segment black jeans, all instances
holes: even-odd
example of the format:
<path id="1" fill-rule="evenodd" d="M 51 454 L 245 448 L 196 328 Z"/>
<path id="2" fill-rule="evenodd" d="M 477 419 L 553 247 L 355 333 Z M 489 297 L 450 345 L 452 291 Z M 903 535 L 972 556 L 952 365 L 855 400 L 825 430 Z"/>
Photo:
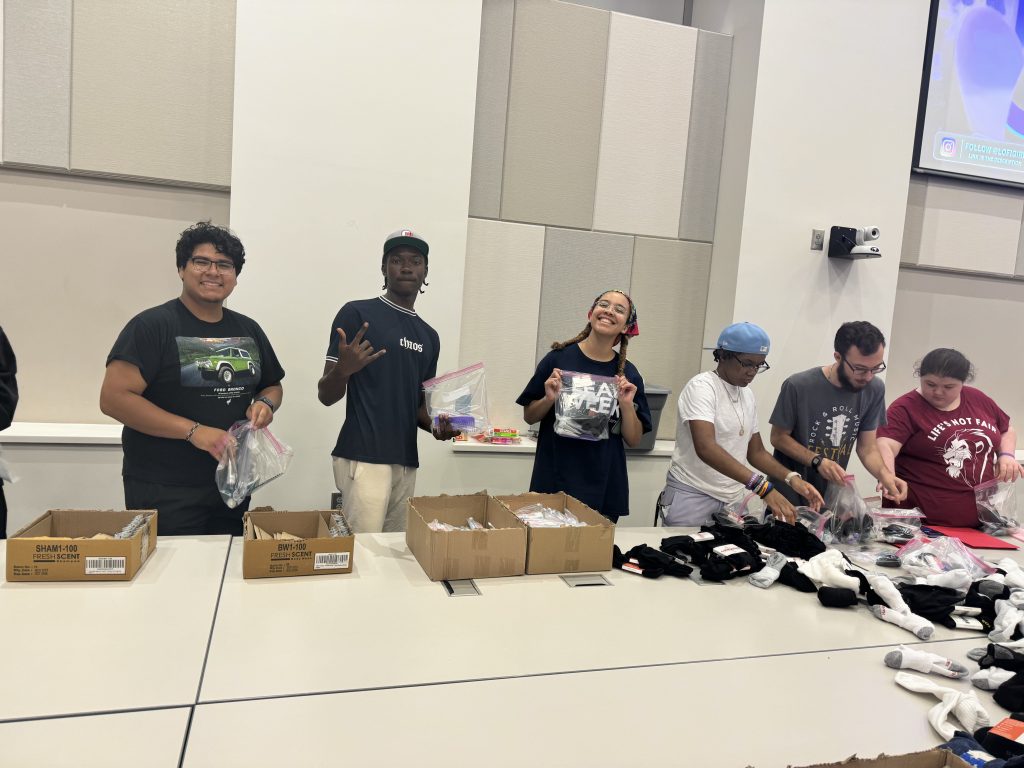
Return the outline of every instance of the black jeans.
<path id="1" fill-rule="evenodd" d="M 244 503 L 232 509 L 226 506 L 216 486 L 200 487 L 167 485 L 128 477 L 123 477 L 126 509 L 156 509 L 158 513 L 158 536 L 218 534 L 242 535 L 242 515 L 249 507 L 249 497 Z"/>

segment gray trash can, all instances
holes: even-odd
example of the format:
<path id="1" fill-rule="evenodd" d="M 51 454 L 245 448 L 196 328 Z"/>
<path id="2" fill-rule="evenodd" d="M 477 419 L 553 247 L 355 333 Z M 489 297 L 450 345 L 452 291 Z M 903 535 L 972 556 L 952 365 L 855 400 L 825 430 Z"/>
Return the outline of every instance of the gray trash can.
<path id="1" fill-rule="evenodd" d="M 628 451 L 639 452 L 648 452 L 654 448 L 655 442 L 662 411 L 671 393 L 671 389 L 651 384 L 645 384 L 645 392 L 650 410 L 652 422 L 652 430 L 643 436 L 639 445 L 634 448 L 627 448 Z"/>

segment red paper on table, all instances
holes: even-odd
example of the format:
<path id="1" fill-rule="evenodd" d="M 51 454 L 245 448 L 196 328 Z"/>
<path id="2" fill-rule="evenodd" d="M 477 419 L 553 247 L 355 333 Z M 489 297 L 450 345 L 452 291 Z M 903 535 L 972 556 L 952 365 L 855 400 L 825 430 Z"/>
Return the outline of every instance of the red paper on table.
<path id="1" fill-rule="evenodd" d="M 1007 549 L 1014 550 L 1019 549 L 1016 545 L 1005 540 L 995 537 L 973 528 L 952 527 L 927 524 L 928 527 L 947 536 L 957 538 L 969 547 L 979 549 Z"/>

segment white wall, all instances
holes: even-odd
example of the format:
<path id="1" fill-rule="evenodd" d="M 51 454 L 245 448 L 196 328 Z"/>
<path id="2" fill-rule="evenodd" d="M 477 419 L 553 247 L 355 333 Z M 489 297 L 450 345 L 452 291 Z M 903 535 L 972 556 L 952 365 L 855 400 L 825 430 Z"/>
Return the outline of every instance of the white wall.
<path id="1" fill-rule="evenodd" d="M 718 233 L 740 220 L 739 236 L 716 237 L 712 297 L 718 307 L 714 324 L 710 316 L 706 342 L 711 343 L 724 322 L 747 320 L 764 326 L 772 338 L 771 369 L 752 385 L 758 400 L 763 436 L 782 380 L 792 373 L 831 360 L 834 331 L 844 320 L 870 320 L 889 336 L 895 297 L 929 4 L 914 0 L 764 0 L 760 37 L 737 35 L 734 56 L 743 62 L 757 45 L 756 85 L 749 135 L 742 135 L 749 83 L 737 81 L 746 68 L 733 67 Z M 882 259 L 853 262 L 827 259 L 823 252 L 809 250 L 811 229 L 834 225 L 857 226 L 880 225 Z M 694 7 L 694 23 L 730 24 L 751 10 L 751 0 L 725 0 L 712 12 L 704 2 Z M 735 290 L 730 303 L 727 286 L 735 262 Z M 746 167 L 737 162 L 748 151 Z M 731 303 L 731 317 L 722 317 Z"/>
<path id="2" fill-rule="evenodd" d="M 230 305 L 262 323 L 285 366 L 285 404 L 275 421 L 275 433 L 294 447 L 296 457 L 288 474 L 259 494 L 256 502 L 290 509 L 324 506 L 334 488 L 330 457 L 344 413 L 343 403 L 327 409 L 316 400 L 316 388 L 334 315 L 344 302 L 379 295 L 381 247 L 386 234 L 404 226 L 423 232 L 431 247 L 428 291 L 417 301 L 417 311 L 438 331 L 442 344 L 439 371 L 456 365 L 459 342 L 481 9 L 479 0 L 390 0 L 385 2 L 295 0 L 289 3 L 239 3 L 237 22 L 231 224 L 244 241 L 250 258 Z M 421 433 L 418 492 L 441 493 L 440 464 L 451 456 L 450 448 Z"/>

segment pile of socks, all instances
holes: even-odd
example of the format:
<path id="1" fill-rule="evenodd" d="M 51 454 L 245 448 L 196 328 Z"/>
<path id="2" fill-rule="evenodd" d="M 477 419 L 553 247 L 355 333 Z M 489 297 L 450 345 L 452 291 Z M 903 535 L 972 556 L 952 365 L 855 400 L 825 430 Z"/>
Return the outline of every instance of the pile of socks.
<path id="1" fill-rule="evenodd" d="M 739 529 L 720 526 L 704 526 L 698 533 L 668 537 L 661 541 L 660 551 L 676 558 L 687 558 L 700 567 L 700 578 L 709 581 L 724 581 L 760 571 L 764 565 L 757 544 L 744 535 Z"/>
<path id="2" fill-rule="evenodd" d="M 692 573 L 693 568 L 678 558 L 644 544 L 633 547 L 624 554 L 616 544 L 613 548 L 613 567 L 648 578 L 655 579 L 663 575 L 685 578 Z"/>

